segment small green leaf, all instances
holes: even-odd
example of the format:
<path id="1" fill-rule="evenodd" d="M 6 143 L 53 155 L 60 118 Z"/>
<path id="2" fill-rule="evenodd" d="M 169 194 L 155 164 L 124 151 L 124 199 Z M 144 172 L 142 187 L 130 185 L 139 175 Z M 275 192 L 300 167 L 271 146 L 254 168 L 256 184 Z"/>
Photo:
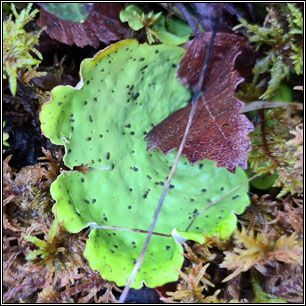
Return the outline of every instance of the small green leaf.
<path id="1" fill-rule="evenodd" d="M 70 21 L 73 22 L 83 22 L 86 20 L 90 13 L 92 9 L 93 5 L 92 3 L 40 3 L 40 6 L 48 12 L 64 20 Z"/>
<path id="2" fill-rule="evenodd" d="M 47 256 L 46 252 L 45 252 L 42 250 L 36 250 L 31 252 L 26 256 L 26 260 L 30 261 L 35 259 L 39 257 L 42 257 L 43 258 Z"/>
<path id="3" fill-rule="evenodd" d="M 166 28 L 166 18 L 165 16 L 161 16 L 156 24 L 155 23 L 152 30 L 156 31 L 156 35 L 161 42 L 165 44 L 174 45 L 180 45 L 185 43 L 188 42 L 190 36 L 193 32 L 191 28 L 183 21 L 179 19 L 174 17 L 170 18 L 168 23 L 169 25 L 169 32 Z"/>
<path id="4" fill-rule="evenodd" d="M 165 44 L 174 45 L 180 45 L 187 42 L 189 39 L 190 35 L 193 31 L 186 23 L 179 19 L 175 17 L 170 18 L 168 22 L 168 26 L 166 26 L 166 18 L 161 12 L 154 14 L 151 12 L 146 15 L 141 8 L 135 5 L 129 5 L 125 10 L 121 11 L 120 16 L 120 20 L 123 22 L 128 22 L 129 26 L 134 30 L 137 31 L 145 27 L 148 38 L 148 42 L 151 44 L 154 43 L 156 38 L 161 42 Z"/>
<path id="5" fill-rule="evenodd" d="M 129 26 L 134 30 L 137 31 L 143 28 L 144 27 L 144 23 L 141 21 L 141 17 L 143 13 L 143 12 L 138 6 L 134 5 L 130 5 L 120 12 L 120 18 L 121 22 L 128 22 Z"/>
<path id="6" fill-rule="evenodd" d="M 25 239 L 35 244 L 37 247 L 42 248 L 46 248 L 48 245 L 48 243 L 36 237 L 31 236 L 27 235 L 23 237 L 25 238 Z"/>

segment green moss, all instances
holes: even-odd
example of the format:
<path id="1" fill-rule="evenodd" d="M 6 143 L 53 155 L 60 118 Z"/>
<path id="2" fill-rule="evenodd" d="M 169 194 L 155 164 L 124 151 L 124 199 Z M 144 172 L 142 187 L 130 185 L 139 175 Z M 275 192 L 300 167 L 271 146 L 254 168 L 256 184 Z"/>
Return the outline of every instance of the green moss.
<path id="1" fill-rule="evenodd" d="M 9 144 L 7 141 L 9 137 L 9 134 L 5 132 L 3 132 L 3 146 L 7 146 L 8 148 Z M 6 123 L 4 120 L 3 124 L 3 128 L 4 128 Z"/>
<path id="2" fill-rule="evenodd" d="M 263 26 L 249 24 L 246 20 L 240 18 L 240 24 L 233 29 L 246 28 L 248 37 L 250 41 L 256 44 L 256 50 L 264 50 L 264 56 L 258 60 L 253 70 L 254 76 L 254 83 L 258 83 L 267 72 L 271 75 L 265 91 L 260 98 L 266 100 L 270 98 L 278 89 L 282 81 L 288 78 L 291 71 L 301 75 L 303 64 L 303 42 L 302 38 L 303 32 L 303 17 L 301 11 L 292 4 L 287 4 L 287 7 L 282 3 L 282 9 L 277 11 L 272 5 L 268 10 L 268 15 Z M 294 70 L 290 67 L 294 66 Z"/>
<path id="3" fill-rule="evenodd" d="M 253 301 L 253 303 L 263 303 L 267 304 L 274 303 L 287 303 L 289 302 L 285 299 L 266 292 L 261 288 L 260 283 L 258 279 L 258 273 L 254 271 L 252 271 L 251 274 L 251 282 L 253 291 L 255 295 L 255 297 Z"/>
<path id="4" fill-rule="evenodd" d="M 27 8 L 23 10 L 18 14 L 13 3 L 11 5 L 11 9 L 15 18 L 13 22 L 11 14 L 7 20 L 3 22 L 3 79 L 9 78 L 9 86 L 12 96 L 16 94 L 18 71 L 34 70 L 32 66 L 37 65 L 42 61 L 42 54 L 33 46 L 38 44 L 39 36 L 43 30 L 36 33 L 29 33 L 24 30 L 24 26 L 32 20 L 39 11 L 38 9 L 31 12 L 32 4 L 28 4 Z M 34 58 L 31 53 L 34 53 L 39 59 Z"/>

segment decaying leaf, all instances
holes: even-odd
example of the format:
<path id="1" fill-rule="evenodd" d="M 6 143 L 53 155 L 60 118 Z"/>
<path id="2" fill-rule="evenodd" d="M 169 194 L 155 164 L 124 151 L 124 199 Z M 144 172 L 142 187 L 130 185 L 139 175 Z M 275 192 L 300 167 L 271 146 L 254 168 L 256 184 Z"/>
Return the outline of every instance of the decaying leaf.
<path id="1" fill-rule="evenodd" d="M 304 298 L 303 291 L 303 268 L 304 267 L 290 264 L 281 264 L 279 263 L 276 267 L 275 273 L 265 276 L 266 283 L 265 290 L 270 293 L 285 298 L 288 302 L 293 303 L 303 303 Z"/>
<path id="2" fill-rule="evenodd" d="M 128 32 L 127 26 L 121 23 L 119 18 L 119 14 L 123 7 L 122 3 L 95 3 L 90 14 L 84 22 L 73 22 L 61 19 L 52 14 L 49 13 L 42 8 L 40 10 L 40 17 L 37 24 L 41 27 L 47 27 L 46 32 L 51 38 L 66 44 L 71 45 L 75 44 L 80 47 L 88 45 L 98 48 L 100 41 L 108 45 L 112 41 L 116 41 L 125 38 Z"/>
<path id="3" fill-rule="evenodd" d="M 235 98 L 235 90 L 237 86 L 243 79 L 235 68 L 235 61 L 238 56 L 248 45 L 246 39 L 238 36 L 219 32 L 216 37 L 210 61 L 203 86 L 205 93 L 200 99 L 191 129 L 186 142 L 183 152 L 191 164 L 206 158 L 216 161 L 219 167 L 226 167 L 229 171 L 234 172 L 236 166 L 247 167 L 247 153 L 251 148 L 248 133 L 253 130 L 253 126 L 244 115 L 239 113 L 244 104 Z M 189 105 L 174 113 L 154 128 L 146 138 L 149 142 L 147 150 L 159 149 L 165 154 L 179 147 L 186 127 L 191 106 Z M 202 69 L 210 37 L 210 32 L 205 35 L 201 34 L 190 42 L 178 69 L 178 76 L 183 84 L 190 88 L 194 88 L 198 82 L 200 73 Z"/>

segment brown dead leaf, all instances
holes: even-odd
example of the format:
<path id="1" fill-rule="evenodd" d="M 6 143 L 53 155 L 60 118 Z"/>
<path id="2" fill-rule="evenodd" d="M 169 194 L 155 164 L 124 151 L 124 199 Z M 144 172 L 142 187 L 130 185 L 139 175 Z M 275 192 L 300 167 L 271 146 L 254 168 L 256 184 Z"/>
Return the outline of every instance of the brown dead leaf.
<path id="1" fill-rule="evenodd" d="M 94 3 L 93 8 L 87 19 L 83 23 L 77 22 L 72 22 L 61 19 L 52 14 L 49 13 L 42 8 L 40 8 L 40 17 L 37 23 L 41 27 L 46 27 L 46 32 L 51 38 L 63 43 L 70 45 L 76 44 L 77 46 L 82 47 L 89 45 L 98 48 L 101 41 L 102 42 L 108 45 L 112 41 L 116 41 L 125 38 L 128 32 L 128 27 L 119 20 L 119 13 L 124 7 L 122 3 Z"/>
<path id="2" fill-rule="evenodd" d="M 226 167 L 229 171 L 235 172 L 235 166 L 247 167 L 247 154 L 251 149 L 248 133 L 253 130 L 253 126 L 249 121 L 246 116 L 240 113 L 244 104 L 235 97 L 235 89 L 243 79 L 235 68 L 235 63 L 238 56 L 243 50 L 248 48 L 247 39 L 236 35 L 221 33 L 217 33 L 203 86 L 205 90 L 204 95 L 200 98 L 194 119 L 183 152 L 191 164 L 206 158 L 216 161 L 218 167 Z M 154 128 L 145 139 L 149 140 L 148 149 L 160 150 L 165 154 L 178 148 L 184 134 L 191 107 L 191 103 L 184 108 L 174 113 Z M 195 88 L 202 70 L 211 33 L 201 34 L 190 42 L 178 69 L 178 76 L 183 84 L 190 88 Z"/>

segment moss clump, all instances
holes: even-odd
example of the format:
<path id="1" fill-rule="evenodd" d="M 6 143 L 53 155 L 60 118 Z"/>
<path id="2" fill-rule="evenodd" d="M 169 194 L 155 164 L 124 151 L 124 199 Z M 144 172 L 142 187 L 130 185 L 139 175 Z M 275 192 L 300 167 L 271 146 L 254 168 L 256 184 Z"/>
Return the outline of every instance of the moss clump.
<path id="1" fill-rule="evenodd" d="M 30 71 L 34 69 L 35 73 L 32 73 L 32 78 L 36 76 L 40 75 L 33 66 L 38 65 L 42 59 L 42 54 L 33 46 L 38 45 L 39 37 L 43 29 L 37 32 L 26 32 L 24 28 L 25 25 L 32 21 L 35 15 L 40 11 L 36 9 L 31 12 L 32 4 L 28 4 L 27 8 L 23 10 L 18 14 L 13 3 L 11 5 L 11 9 L 15 18 L 14 22 L 11 14 L 6 21 L 3 22 L 3 79 L 9 78 L 9 87 L 11 92 L 15 97 L 17 85 L 17 80 L 20 71 L 23 72 Z M 35 54 L 38 59 L 34 58 L 31 53 Z"/>
<path id="2" fill-rule="evenodd" d="M 253 82 L 256 84 L 263 74 L 270 74 L 270 79 L 267 88 L 260 98 L 265 100 L 270 98 L 279 89 L 280 83 L 288 77 L 291 71 L 297 74 L 302 74 L 303 60 L 303 17 L 301 12 L 297 7 L 292 4 L 282 4 L 280 8 L 276 9 L 275 7 L 267 8 L 268 14 L 265 19 L 265 22 L 263 26 L 249 24 L 246 20 L 241 19 L 239 25 L 233 29 L 245 28 L 250 41 L 256 44 L 256 50 L 262 49 L 264 55 L 256 64 L 253 70 L 254 76 Z"/>

